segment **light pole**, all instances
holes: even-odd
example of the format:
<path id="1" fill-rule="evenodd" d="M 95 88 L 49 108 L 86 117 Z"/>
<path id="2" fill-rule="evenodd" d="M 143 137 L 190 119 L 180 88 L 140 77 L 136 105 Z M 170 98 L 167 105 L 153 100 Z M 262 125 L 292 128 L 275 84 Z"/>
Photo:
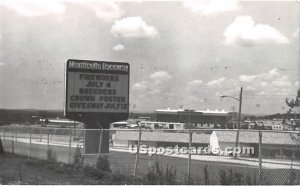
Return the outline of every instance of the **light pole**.
<path id="1" fill-rule="evenodd" d="M 242 97 L 243 87 L 241 87 L 240 90 L 240 94 L 239 98 L 231 97 L 233 96 L 222 95 L 219 97 L 223 98 L 228 97 L 236 100 L 239 101 L 239 108 L 238 123 L 237 131 L 236 140 L 236 147 L 238 147 L 239 141 L 239 132 L 241 120 L 241 113 L 242 101 Z M 235 158 L 237 158 L 237 154 L 235 154 Z"/>

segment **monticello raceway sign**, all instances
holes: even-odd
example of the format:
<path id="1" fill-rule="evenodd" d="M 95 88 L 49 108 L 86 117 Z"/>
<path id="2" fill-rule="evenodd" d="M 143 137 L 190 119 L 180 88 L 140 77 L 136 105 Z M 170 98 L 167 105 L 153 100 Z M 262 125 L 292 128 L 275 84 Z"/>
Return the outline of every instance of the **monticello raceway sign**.
<path id="1" fill-rule="evenodd" d="M 65 109 L 67 115 L 71 113 L 129 113 L 129 73 L 130 67 L 128 63 L 98 61 L 78 60 L 71 59 L 67 61 L 66 68 L 66 104 Z"/>

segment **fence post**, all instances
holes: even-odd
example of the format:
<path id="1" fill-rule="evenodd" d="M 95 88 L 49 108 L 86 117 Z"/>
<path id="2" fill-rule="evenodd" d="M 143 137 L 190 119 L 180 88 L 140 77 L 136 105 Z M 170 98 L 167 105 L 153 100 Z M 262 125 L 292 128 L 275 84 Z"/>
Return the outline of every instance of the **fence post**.
<path id="1" fill-rule="evenodd" d="M 48 128 L 47 139 L 47 146 L 49 149 L 49 142 L 50 132 L 50 128 Z"/>
<path id="2" fill-rule="evenodd" d="M 137 147 L 137 151 L 136 156 L 135 163 L 134 176 L 138 175 L 137 174 L 137 169 L 139 161 L 139 156 L 140 144 L 142 131 L 140 126 L 138 123 L 139 131 L 139 135 Z"/>
<path id="3" fill-rule="evenodd" d="M 31 145 L 32 147 L 32 127 L 30 127 L 30 134 L 29 138 L 30 136 L 29 141 L 29 158 L 31 158 L 31 153 L 32 149 Z"/>
<path id="4" fill-rule="evenodd" d="M 193 133 L 190 127 L 189 134 L 189 141 L 188 156 L 188 184 L 191 184 L 191 154 L 192 140 L 192 135 Z"/>
<path id="5" fill-rule="evenodd" d="M 15 129 L 15 142 L 14 147 L 15 149 L 14 150 L 16 153 L 17 149 L 18 136 L 18 132 L 17 127 L 16 125 L 14 129 Z"/>
<path id="6" fill-rule="evenodd" d="M 98 155 L 98 160 L 99 158 L 101 153 L 102 145 L 102 139 L 103 129 L 98 129 L 100 133 L 99 142 Z"/>
<path id="7" fill-rule="evenodd" d="M 259 130 L 259 155 L 258 153 L 259 157 L 259 184 L 261 184 L 262 178 L 262 132 L 263 131 Z"/>
<path id="8" fill-rule="evenodd" d="M 239 134 L 240 132 L 238 128 L 236 131 L 236 146 L 238 149 L 239 145 Z M 235 153 L 234 156 L 235 159 L 237 159 L 237 153 Z"/>
<path id="9" fill-rule="evenodd" d="M 3 127 L 3 148 L 5 152 L 5 127 Z"/>
<path id="10" fill-rule="evenodd" d="M 72 129 L 70 126 L 70 131 L 69 144 L 69 158 L 68 161 L 70 165 L 71 163 L 71 150 L 72 136 Z"/>
<path id="11" fill-rule="evenodd" d="M 12 152 L 14 155 L 15 151 L 15 146 L 14 148 L 15 144 L 15 126 L 14 129 L 12 133 Z"/>

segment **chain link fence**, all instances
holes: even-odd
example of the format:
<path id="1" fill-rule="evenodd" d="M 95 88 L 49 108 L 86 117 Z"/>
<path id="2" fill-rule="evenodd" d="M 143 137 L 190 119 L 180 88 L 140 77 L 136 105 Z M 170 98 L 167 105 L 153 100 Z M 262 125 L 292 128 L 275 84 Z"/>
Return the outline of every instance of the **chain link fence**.
<path id="1" fill-rule="evenodd" d="M 300 183 L 300 136 L 299 132 L 256 130 L 233 130 L 211 129 L 187 129 L 183 130 L 167 129 L 157 129 L 155 130 L 147 129 L 93 129 L 100 134 L 105 130 L 109 133 L 109 153 L 103 154 L 108 157 L 112 171 L 124 174 L 138 176 L 143 176 L 148 174 L 152 171 L 159 171 L 165 175 L 173 175 L 177 183 L 194 184 L 289 184 Z M 78 149 L 84 159 L 83 160 L 84 165 L 94 165 L 97 161 L 99 154 L 85 154 L 85 141 L 86 129 L 64 128 L 8 126 L 2 126 L 0 129 L 0 135 L 4 148 L 5 152 L 8 152 L 38 159 L 47 159 L 51 150 L 57 161 L 72 164 L 74 161 L 74 156 Z"/>

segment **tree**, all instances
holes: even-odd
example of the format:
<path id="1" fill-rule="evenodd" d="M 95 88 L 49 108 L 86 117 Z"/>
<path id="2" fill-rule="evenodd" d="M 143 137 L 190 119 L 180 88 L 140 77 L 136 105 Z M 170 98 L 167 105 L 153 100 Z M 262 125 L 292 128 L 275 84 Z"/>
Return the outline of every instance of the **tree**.
<path id="1" fill-rule="evenodd" d="M 300 87 L 298 91 L 297 90 L 297 94 L 295 98 L 296 99 L 290 99 L 286 98 L 286 103 L 289 108 L 290 108 L 287 113 L 288 117 L 289 116 L 292 114 L 292 110 L 298 107 L 300 107 Z M 296 119 L 296 113 L 294 110 L 294 119 Z"/>
<path id="2" fill-rule="evenodd" d="M 296 107 L 300 107 L 300 87 L 298 91 L 297 90 L 297 95 L 295 99 L 290 99 L 286 98 L 286 103 L 288 107 L 290 107 L 289 111 L 290 113 L 292 109 Z"/>

